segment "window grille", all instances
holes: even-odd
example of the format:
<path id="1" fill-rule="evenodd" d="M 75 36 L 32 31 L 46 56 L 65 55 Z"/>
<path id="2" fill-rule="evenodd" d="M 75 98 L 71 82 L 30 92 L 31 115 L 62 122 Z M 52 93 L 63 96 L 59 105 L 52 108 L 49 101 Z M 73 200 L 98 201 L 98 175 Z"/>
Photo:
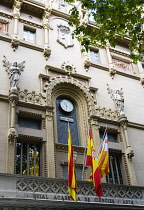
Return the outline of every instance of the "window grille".
<path id="1" fill-rule="evenodd" d="M 16 145 L 16 151 L 17 149 L 16 156 L 16 174 L 25 175 L 36 176 L 40 176 L 40 169 L 41 163 L 40 165 L 41 159 L 41 145 L 39 144 L 33 143 L 21 142 L 17 142 Z"/>
<path id="2" fill-rule="evenodd" d="M 110 152 L 109 157 L 110 172 L 106 177 L 107 184 L 108 183 L 119 184 L 123 184 L 123 179 L 121 169 L 121 154 L 111 153 Z"/>

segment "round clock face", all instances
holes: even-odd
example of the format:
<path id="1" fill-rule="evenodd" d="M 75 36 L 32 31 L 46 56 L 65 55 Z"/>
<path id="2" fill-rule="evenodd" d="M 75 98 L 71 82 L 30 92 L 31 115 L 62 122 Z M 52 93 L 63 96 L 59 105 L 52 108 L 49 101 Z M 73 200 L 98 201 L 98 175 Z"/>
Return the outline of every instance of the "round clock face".
<path id="1" fill-rule="evenodd" d="M 74 108 L 72 103 L 68 100 L 67 99 L 63 99 L 60 103 L 61 108 L 65 111 L 67 112 L 71 112 L 73 109 Z"/>

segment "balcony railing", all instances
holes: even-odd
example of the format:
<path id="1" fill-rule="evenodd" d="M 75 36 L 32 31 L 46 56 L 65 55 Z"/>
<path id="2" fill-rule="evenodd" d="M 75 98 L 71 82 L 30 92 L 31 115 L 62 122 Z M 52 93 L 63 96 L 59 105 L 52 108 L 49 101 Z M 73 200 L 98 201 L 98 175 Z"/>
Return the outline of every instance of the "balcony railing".
<path id="1" fill-rule="evenodd" d="M 83 206 L 83 209 L 87 209 L 87 204 L 91 208 L 96 204 L 99 210 L 105 206 L 109 209 L 114 208 L 111 206 L 117 206 L 118 210 L 120 205 L 122 207 L 126 210 L 128 206 L 130 209 L 142 209 L 144 205 L 144 187 L 136 186 L 117 185 L 107 184 L 102 184 L 104 196 L 99 198 L 95 195 L 95 191 L 93 187 L 92 182 L 84 181 L 78 181 L 78 202 L 72 201 L 69 196 L 67 190 L 67 180 L 48 178 L 38 177 L 24 176 L 5 174 L 0 174 L 0 205 L 6 206 L 9 201 L 9 206 L 13 206 L 13 204 L 16 200 L 16 204 L 21 206 L 28 205 L 34 206 L 43 205 L 52 206 L 50 207 L 57 206 L 61 205 L 68 206 L 74 206 L 76 205 Z"/>

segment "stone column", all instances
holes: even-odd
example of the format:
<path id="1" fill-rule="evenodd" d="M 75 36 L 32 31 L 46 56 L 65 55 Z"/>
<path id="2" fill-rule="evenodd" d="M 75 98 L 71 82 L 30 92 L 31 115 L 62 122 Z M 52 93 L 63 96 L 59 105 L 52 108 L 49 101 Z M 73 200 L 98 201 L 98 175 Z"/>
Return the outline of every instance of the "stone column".
<path id="1" fill-rule="evenodd" d="M 49 17 L 51 13 L 51 11 L 49 7 L 46 7 L 44 12 L 43 19 L 44 36 L 44 49 L 43 53 L 46 59 L 47 60 L 51 53 L 51 50 L 49 46 L 49 32 L 48 34 L 49 26 Z"/>
<path id="2" fill-rule="evenodd" d="M 54 146 L 55 148 L 54 139 L 53 122 L 53 110 L 48 108 L 46 110 L 46 124 L 47 132 L 46 136 L 47 140 L 46 141 L 46 145 L 47 163 L 48 177 L 51 178 L 55 178 L 55 151 Z"/>
<path id="3" fill-rule="evenodd" d="M 15 151 L 15 143 L 17 135 L 17 133 L 15 127 L 15 110 L 18 99 L 18 92 L 16 91 L 11 91 L 9 95 L 10 109 L 10 127 L 8 131 L 8 146 L 7 150 L 8 148 L 7 159 L 7 173 L 12 173 L 13 175 L 14 171 L 14 167 Z"/>
<path id="4" fill-rule="evenodd" d="M 115 73 L 116 75 L 116 70 L 115 66 L 112 61 L 112 59 L 109 48 L 110 48 L 110 44 L 108 43 L 107 42 L 105 49 L 106 47 L 106 52 L 109 65 L 109 73 L 113 80 Z"/>
<path id="5" fill-rule="evenodd" d="M 23 0 L 16 0 L 14 1 L 13 10 L 13 16 L 14 20 L 13 25 L 13 34 L 12 38 L 11 45 L 14 51 L 18 48 L 19 43 L 18 28 L 18 20 L 20 16 L 20 11 Z"/>
<path id="6" fill-rule="evenodd" d="M 131 185 L 137 185 L 136 176 L 132 160 L 132 158 L 134 155 L 134 153 L 132 147 L 130 146 L 127 130 L 127 125 L 128 121 L 126 117 L 125 116 L 121 116 L 119 119 L 121 132 L 122 132 L 123 136 L 124 140 L 123 138 L 124 143 L 126 158 L 126 160 L 129 172 L 130 177 L 130 181 Z"/>

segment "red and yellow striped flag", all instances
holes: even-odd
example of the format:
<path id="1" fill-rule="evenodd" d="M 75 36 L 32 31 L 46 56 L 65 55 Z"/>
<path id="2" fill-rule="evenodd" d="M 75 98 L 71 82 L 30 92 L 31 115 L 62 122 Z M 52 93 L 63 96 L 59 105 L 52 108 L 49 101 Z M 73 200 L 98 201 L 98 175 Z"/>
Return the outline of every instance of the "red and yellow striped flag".
<path id="1" fill-rule="evenodd" d="M 72 141 L 70 130 L 70 128 L 68 125 L 68 191 L 70 195 L 71 198 L 75 201 L 77 201 L 77 185 L 76 180 L 75 169 L 73 156 Z"/>
<path id="2" fill-rule="evenodd" d="M 105 177 L 108 173 L 109 175 L 109 160 L 108 145 L 108 137 L 106 133 L 105 138 L 106 139 L 104 139 L 100 154 L 99 161 L 98 161 L 101 174 L 101 177 Z"/>
<path id="3" fill-rule="evenodd" d="M 92 137 L 92 133 L 89 131 L 88 147 L 87 149 L 86 164 L 87 166 L 91 166 L 92 168 L 92 172 L 91 175 L 93 176 L 88 179 L 92 178 L 93 180 L 93 184 L 95 188 L 96 192 L 96 194 L 99 198 L 100 197 L 103 195 L 101 183 L 101 177 L 99 168 L 97 159 L 96 158 L 96 154 L 93 141 Z"/>

